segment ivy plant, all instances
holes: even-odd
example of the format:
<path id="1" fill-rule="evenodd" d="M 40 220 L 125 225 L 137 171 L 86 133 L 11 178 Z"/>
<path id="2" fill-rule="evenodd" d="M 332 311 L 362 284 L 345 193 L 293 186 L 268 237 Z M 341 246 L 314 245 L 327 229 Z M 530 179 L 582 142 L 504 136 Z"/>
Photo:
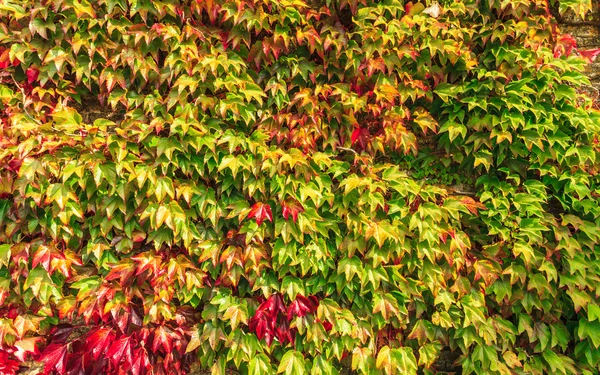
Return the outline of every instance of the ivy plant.
<path id="1" fill-rule="evenodd" d="M 467 374 L 597 374 L 600 367 L 600 116 L 592 100 L 584 94 L 586 65 L 599 51 L 579 51 L 572 37 L 562 33 L 553 13 L 587 16 L 590 0 L 477 0 L 409 2 L 394 0 L 3 0 L 0 4 L 0 373 L 89 374 L 298 374 L 434 374 L 445 370 L 438 358 L 452 358 L 454 370 Z"/>

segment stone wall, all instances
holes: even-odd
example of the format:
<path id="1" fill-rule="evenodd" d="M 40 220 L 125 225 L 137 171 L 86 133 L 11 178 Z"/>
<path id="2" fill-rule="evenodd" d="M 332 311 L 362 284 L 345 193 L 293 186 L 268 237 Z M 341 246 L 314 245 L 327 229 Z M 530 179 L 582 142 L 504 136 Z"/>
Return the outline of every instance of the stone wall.
<path id="1" fill-rule="evenodd" d="M 600 48 L 600 0 L 592 0 L 593 6 L 593 10 L 584 20 L 574 15 L 566 15 L 562 17 L 555 13 L 560 25 L 561 32 L 572 35 L 577 41 L 577 47 L 584 50 L 598 48 Z M 594 62 L 588 67 L 588 74 L 595 88 L 600 90 L 600 56 L 598 56 Z M 597 91 L 595 97 L 600 97 Z"/>

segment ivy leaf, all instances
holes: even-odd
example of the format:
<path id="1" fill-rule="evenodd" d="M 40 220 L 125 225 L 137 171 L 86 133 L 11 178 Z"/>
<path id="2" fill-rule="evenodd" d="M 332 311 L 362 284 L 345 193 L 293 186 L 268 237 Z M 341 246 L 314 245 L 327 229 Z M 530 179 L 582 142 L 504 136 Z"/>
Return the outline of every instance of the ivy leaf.
<path id="1" fill-rule="evenodd" d="M 54 260 L 64 260 L 65 256 L 60 252 L 52 245 L 48 246 L 44 245 L 40 245 L 38 249 L 35 253 L 33 258 L 32 265 L 33 269 L 39 264 L 43 265 L 42 266 L 48 273 L 50 276 L 54 272 L 55 266 Z"/>
<path id="2" fill-rule="evenodd" d="M 318 305 L 318 301 L 315 296 L 305 297 L 298 294 L 293 302 L 288 306 L 287 313 L 287 319 L 290 320 L 297 316 L 302 317 L 309 313 L 313 313 L 317 311 Z"/>
<path id="3" fill-rule="evenodd" d="M 352 354 L 352 362 L 351 366 L 353 371 L 359 370 L 363 373 L 368 373 L 368 369 L 371 369 L 374 365 L 374 360 L 371 349 L 364 347 L 363 348 L 359 347 L 355 347 Z"/>
<path id="4" fill-rule="evenodd" d="M 419 126 L 423 133 L 423 134 L 427 134 L 427 131 L 430 130 L 435 133 L 437 130 L 438 124 L 436 120 L 431 116 L 429 112 L 423 110 L 419 110 L 415 112 L 416 117 L 414 118 L 414 122 Z"/>
<path id="5" fill-rule="evenodd" d="M 9 244 L 1 244 L 0 247 L 0 267 L 9 265 L 9 263 L 11 255 L 11 245 Z"/>
<path id="6" fill-rule="evenodd" d="M 110 359 L 114 367 L 117 368 L 123 359 L 127 364 L 132 364 L 131 338 L 130 336 L 125 336 L 125 335 L 113 342 L 106 353 L 106 358 Z"/>
<path id="7" fill-rule="evenodd" d="M 486 210 L 487 208 L 486 206 L 472 198 L 473 197 L 463 196 L 461 200 L 460 201 L 473 215 L 478 215 L 478 209 L 481 210 Z"/>
<path id="8" fill-rule="evenodd" d="M 208 340 L 211 349 L 216 350 L 218 343 L 226 339 L 226 337 L 222 329 L 218 326 L 214 326 L 211 322 L 207 322 L 204 326 L 203 332 L 200 338 L 201 341 Z"/>
<path id="9" fill-rule="evenodd" d="M 467 133 L 467 129 L 465 125 L 451 121 L 447 121 L 440 129 L 439 132 L 441 133 L 448 132 L 450 141 L 454 141 L 460 134 L 463 138 L 466 138 Z"/>
<path id="10" fill-rule="evenodd" d="M 248 375 L 258 375 L 271 374 L 272 370 L 269 358 L 264 354 L 262 353 L 253 357 L 249 364 L 249 368 Z"/>
<path id="11" fill-rule="evenodd" d="M 259 340 L 265 339 L 268 346 L 270 346 L 275 336 L 275 330 L 276 318 L 272 317 L 266 310 L 257 310 L 255 314 L 249 321 L 249 330 L 255 333 Z"/>
<path id="12" fill-rule="evenodd" d="M 303 207 L 298 201 L 290 199 L 289 199 L 282 202 L 282 213 L 285 220 L 288 220 L 290 215 L 291 215 L 294 223 L 296 223 L 299 213 L 305 212 Z"/>
<path id="13" fill-rule="evenodd" d="M 339 374 L 339 371 L 333 367 L 332 363 L 323 355 L 319 355 L 315 357 L 311 371 L 311 375 L 335 375 Z"/>
<path id="14" fill-rule="evenodd" d="M 61 183 L 49 185 L 45 203 L 49 204 L 55 201 L 63 211 L 68 201 L 77 201 L 77 198 L 71 190 L 68 187 Z"/>
<path id="15" fill-rule="evenodd" d="M 152 345 L 152 352 L 157 353 L 159 348 L 163 349 L 165 354 L 171 353 L 173 348 L 173 339 L 178 336 L 170 329 L 164 325 L 162 325 L 157 327 L 154 331 L 154 339 Z"/>
<path id="16" fill-rule="evenodd" d="M 194 329 L 194 330 L 191 335 L 190 339 L 186 348 L 186 352 L 184 353 L 188 353 L 193 351 L 197 349 L 202 343 L 200 339 L 200 333 L 198 329 Z"/>
<path id="17" fill-rule="evenodd" d="M 38 348 L 38 344 L 45 339 L 42 337 L 27 337 L 15 342 L 14 346 L 17 350 L 14 355 L 21 361 L 25 361 L 28 354 L 33 354 L 31 355 L 36 356 L 40 354 L 40 352 Z"/>
<path id="18" fill-rule="evenodd" d="M 369 130 L 365 128 L 356 128 L 352 133 L 351 138 L 351 142 L 353 146 L 356 146 L 357 150 L 358 151 L 362 151 L 366 149 L 368 145 L 370 134 Z"/>
<path id="19" fill-rule="evenodd" d="M 28 68 L 26 72 L 27 80 L 28 83 L 31 84 L 37 81 L 39 74 L 39 69 L 33 66 L 32 66 Z"/>
<path id="20" fill-rule="evenodd" d="M 31 332 L 37 332 L 39 328 L 41 322 L 44 318 L 29 314 L 23 314 L 16 317 L 14 321 L 14 326 L 17 333 L 17 337 L 23 338 L 26 333 Z"/>
<path id="21" fill-rule="evenodd" d="M 438 2 L 433 2 L 432 5 L 422 11 L 426 14 L 434 18 L 438 18 L 443 12 L 442 8 Z"/>
<path id="22" fill-rule="evenodd" d="M 284 354 L 280 363 L 278 367 L 277 374 L 294 375 L 302 375 L 306 374 L 306 367 L 304 359 L 302 353 L 295 350 L 289 350 Z"/>
<path id="23" fill-rule="evenodd" d="M 588 320 L 591 322 L 596 320 L 600 321 L 600 306 L 599 306 L 595 304 L 591 304 L 589 305 L 588 306 Z"/>
<path id="24" fill-rule="evenodd" d="M 600 53 L 600 48 L 595 48 L 597 49 L 582 50 L 578 50 L 579 54 L 591 62 L 593 62 Z"/>
<path id="25" fill-rule="evenodd" d="M 63 344 L 52 343 L 46 347 L 37 360 L 44 363 L 44 374 L 49 374 L 55 370 L 61 375 L 66 373 L 67 366 L 67 362 L 66 358 L 67 354 L 67 345 Z"/>
<path id="26" fill-rule="evenodd" d="M 134 273 L 136 269 L 135 263 L 129 259 L 123 262 L 112 267 L 105 279 L 107 281 L 119 279 L 120 285 L 125 285 L 126 281 L 130 280 Z"/>
<path id="27" fill-rule="evenodd" d="M 396 374 L 396 369 L 395 362 L 392 356 L 392 350 L 386 345 L 381 348 L 377 356 L 376 363 L 376 368 L 383 370 L 388 374 Z"/>
<path id="28" fill-rule="evenodd" d="M 143 348 L 138 348 L 134 350 L 133 355 L 130 372 L 133 375 L 141 375 L 146 374 L 150 371 L 148 371 L 151 367 L 150 359 L 149 359 L 147 351 Z"/>
<path id="29" fill-rule="evenodd" d="M 428 343 L 419 348 L 419 359 L 418 364 L 423 365 L 427 368 L 431 367 L 431 366 L 435 361 L 438 357 L 439 354 L 442 347 L 441 343 Z"/>
<path id="30" fill-rule="evenodd" d="M 231 327 L 234 331 L 240 322 L 247 324 L 248 319 L 247 315 L 246 307 L 242 305 L 232 305 L 228 307 L 223 316 L 223 319 L 230 321 Z"/>
<path id="31" fill-rule="evenodd" d="M 380 221 L 374 221 L 370 222 L 365 232 L 365 238 L 367 239 L 374 238 L 377 244 L 381 248 L 384 244 L 387 239 L 397 240 L 398 236 L 398 231 L 392 226 L 388 220 L 382 220 Z"/>
<path id="32" fill-rule="evenodd" d="M 377 357 L 376 366 L 377 368 L 385 370 L 387 374 L 402 374 L 417 375 L 417 361 L 411 348 L 405 347 L 391 349 L 387 346 L 384 346 L 380 351 Z"/>
<path id="33" fill-rule="evenodd" d="M 113 342 L 116 336 L 111 328 L 100 328 L 95 330 L 89 334 L 86 340 L 86 344 L 91 350 L 92 356 L 96 361 L 100 357 Z"/>
<path id="34" fill-rule="evenodd" d="M 12 359 L 9 359 L 9 355 L 10 354 L 5 351 L 0 349 L 0 373 L 10 375 L 16 374 L 19 369 L 19 362 Z"/>
<path id="35" fill-rule="evenodd" d="M 252 207 L 247 217 L 248 219 L 255 218 L 256 222 L 259 226 L 262 224 L 265 219 L 271 222 L 273 221 L 271 207 L 267 204 L 260 202 L 256 202 Z"/>

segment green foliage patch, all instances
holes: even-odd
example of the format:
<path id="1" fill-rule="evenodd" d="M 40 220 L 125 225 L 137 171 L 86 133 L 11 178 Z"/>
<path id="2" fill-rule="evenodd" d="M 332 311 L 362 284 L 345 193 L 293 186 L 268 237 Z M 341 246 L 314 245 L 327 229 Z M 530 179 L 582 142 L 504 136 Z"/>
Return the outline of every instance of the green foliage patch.
<path id="1" fill-rule="evenodd" d="M 600 115 L 579 88 L 590 84 L 583 72 L 587 63 L 569 37 L 562 35 L 548 7 L 585 16 L 591 5 L 585 0 L 472 0 L 413 3 L 395 0 L 3 0 L 0 4 L 0 374 L 14 374 L 39 362 L 45 374 L 161 374 L 235 371 L 242 374 L 434 374 L 442 369 L 435 360 L 450 350 L 464 374 L 597 374 L 600 368 L 600 144 Z"/>

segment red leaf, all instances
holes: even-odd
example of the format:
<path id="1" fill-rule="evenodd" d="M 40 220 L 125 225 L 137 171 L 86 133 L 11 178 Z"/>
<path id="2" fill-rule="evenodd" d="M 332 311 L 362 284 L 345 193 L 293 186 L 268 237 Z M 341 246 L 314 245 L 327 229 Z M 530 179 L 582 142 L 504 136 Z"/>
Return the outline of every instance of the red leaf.
<path id="1" fill-rule="evenodd" d="M 52 336 L 51 341 L 55 343 L 59 343 L 64 344 L 73 331 L 74 327 L 70 325 L 66 324 L 60 324 L 56 326 L 55 326 L 51 329 L 49 333 Z"/>
<path id="2" fill-rule="evenodd" d="M 291 214 L 294 224 L 297 220 L 298 214 L 304 212 L 304 208 L 303 207 L 298 201 L 289 199 L 282 202 L 282 213 L 285 220 L 289 220 L 288 219 Z"/>
<path id="3" fill-rule="evenodd" d="M 4 69 L 9 67 L 11 64 L 9 53 L 9 50 L 4 47 L 0 48 L 0 69 Z M 19 60 L 15 58 L 12 62 L 12 66 L 16 66 L 20 64 Z"/>
<path id="4" fill-rule="evenodd" d="M 250 331 L 255 332 L 259 339 L 265 339 L 266 343 L 270 346 L 275 336 L 283 343 L 286 339 L 291 341 L 292 336 L 287 327 L 287 321 L 284 319 L 279 319 L 285 327 L 277 327 L 278 316 L 280 318 L 281 314 L 285 314 L 286 310 L 281 294 L 273 294 L 265 301 L 260 305 L 255 314 L 249 321 L 249 325 Z"/>
<path id="5" fill-rule="evenodd" d="M 257 311 L 261 311 L 264 310 L 268 312 L 271 317 L 276 318 L 279 312 L 285 313 L 285 307 L 283 301 L 283 299 L 280 294 L 273 294 L 264 302 L 260 305 Z"/>
<path id="6" fill-rule="evenodd" d="M 447 231 L 443 230 L 445 231 L 440 232 L 439 237 L 442 243 L 445 244 L 446 244 L 447 237 L 448 235 L 448 231 Z"/>
<path id="7" fill-rule="evenodd" d="M 117 265 L 113 266 L 111 270 L 106 277 L 105 280 L 108 281 L 116 279 L 119 279 L 121 287 L 125 282 L 131 278 L 136 268 L 134 263 L 129 259 Z"/>
<path id="8" fill-rule="evenodd" d="M 91 347 L 91 353 L 94 359 L 94 360 L 98 360 L 99 356 L 103 354 L 116 338 L 115 334 L 111 328 L 101 328 L 94 331 L 87 336 L 86 343 L 89 349 Z"/>
<path id="9" fill-rule="evenodd" d="M 44 374 L 48 374 L 55 370 L 61 375 L 65 373 L 67 364 L 66 360 L 67 350 L 67 344 L 60 344 L 52 343 L 46 347 L 38 359 L 38 361 L 45 363 Z"/>
<path id="10" fill-rule="evenodd" d="M 156 354 L 160 346 L 164 349 L 164 353 L 167 354 L 171 353 L 173 348 L 173 337 L 175 336 L 174 332 L 163 326 L 160 326 L 155 329 L 154 335 L 154 339 L 152 345 L 152 351 Z"/>
<path id="11" fill-rule="evenodd" d="M 591 61 L 594 61 L 599 54 L 600 56 L 600 48 L 595 48 L 597 49 L 592 49 L 579 51 L 580 55 Z"/>
<path id="12" fill-rule="evenodd" d="M 577 43 L 575 39 L 569 34 L 563 34 L 558 40 L 554 48 L 554 56 L 557 58 L 564 54 L 564 55 L 568 57 L 576 47 Z"/>
<path id="13" fill-rule="evenodd" d="M 133 358 L 132 365 L 130 371 L 131 375 L 137 375 L 144 374 L 150 368 L 150 364 L 148 356 L 146 350 L 142 348 L 139 348 L 133 351 Z"/>
<path id="14" fill-rule="evenodd" d="M 32 264 L 32 268 L 35 268 L 39 263 L 51 276 L 54 271 L 56 267 L 51 264 L 54 259 L 64 260 L 65 256 L 60 252 L 52 245 L 48 246 L 44 245 L 40 245 L 38 249 L 34 255 Z"/>
<path id="15" fill-rule="evenodd" d="M 470 197 L 466 196 L 461 199 L 461 203 L 463 203 L 468 210 L 473 214 L 476 215 L 478 214 L 478 209 L 485 210 L 487 209 L 486 206 Z"/>
<path id="16" fill-rule="evenodd" d="M 314 313 L 318 306 L 318 301 L 314 295 L 308 298 L 301 295 L 297 295 L 295 301 L 290 304 L 287 310 L 287 315 L 288 321 L 292 319 L 296 316 L 302 317 L 309 313 Z"/>
<path id="17" fill-rule="evenodd" d="M 288 322 L 284 320 L 276 329 L 276 336 L 279 341 L 283 344 L 287 343 L 286 342 L 290 343 L 294 342 L 295 338 L 295 330 L 290 329 L 289 324 Z"/>
<path id="18" fill-rule="evenodd" d="M 9 359 L 8 355 L 10 355 L 8 353 L 2 350 L 0 350 L 0 374 L 5 375 L 14 375 L 19 368 L 19 364 L 17 361 Z"/>
<path id="19" fill-rule="evenodd" d="M 35 67 L 32 66 L 28 68 L 26 72 L 27 78 L 28 83 L 30 84 L 37 81 L 39 74 L 39 69 L 38 69 Z"/>
<path id="20" fill-rule="evenodd" d="M 8 67 L 10 65 L 9 56 L 9 51 L 3 47 L 0 50 L 0 69 L 4 69 Z"/>
<path id="21" fill-rule="evenodd" d="M 135 231 L 134 233 L 133 231 L 132 238 L 133 242 L 137 243 L 142 242 L 143 242 L 146 237 L 146 234 L 143 232 L 139 231 Z"/>
<path id="22" fill-rule="evenodd" d="M 265 310 L 257 310 L 255 314 L 249 321 L 249 327 L 250 331 L 255 333 L 259 340 L 261 340 L 264 338 L 268 346 L 270 346 L 274 337 L 275 329 L 276 318 L 274 318 Z"/>
<path id="23" fill-rule="evenodd" d="M 358 128 L 353 131 L 353 132 L 351 136 L 351 140 L 353 146 L 358 143 L 358 146 L 359 150 L 363 150 L 367 147 L 369 139 L 370 133 L 368 129 L 364 128 Z"/>
<path id="24" fill-rule="evenodd" d="M 131 336 L 123 336 L 113 343 L 108 350 L 105 356 L 110 359 L 114 367 L 117 368 L 120 362 L 124 359 L 126 364 L 132 364 L 131 340 Z"/>
<path id="25" fill-rule="evenodd" d="M 21 159 L 13 158 L 8 163 L 8 167 L 7 169 L 13 172 L 18 173 L 19 171 L 23 161 Z"/>
<path id="26" fill-rule="evenodd" d="M 137 264 L 136 275 L 140 275 L 145 271 L 151 269 L 154 276 L 158 276 L 162 265 L 162 257 L 155 255 L 150 252 L 145 252 L 131 257 Z"/>
<path id="27" fill-rule="evenodd" d="M 80 350 L 75 352 L 67 354 L 67 367 L 68 369 L 66 375 L 79 375 L 84 374 L 83 369 L 83 359 L 85 354 Z"/>
<path id="28" fill-rule="evenodd" d="M 265 219 L 272 222 L 272 212 L 270 206 L 261 202 L 256 202 L 258 203 L 254 204 L 247 217 L 250 219 L 255 217 L 256 223 L 260 226 Z"/>

